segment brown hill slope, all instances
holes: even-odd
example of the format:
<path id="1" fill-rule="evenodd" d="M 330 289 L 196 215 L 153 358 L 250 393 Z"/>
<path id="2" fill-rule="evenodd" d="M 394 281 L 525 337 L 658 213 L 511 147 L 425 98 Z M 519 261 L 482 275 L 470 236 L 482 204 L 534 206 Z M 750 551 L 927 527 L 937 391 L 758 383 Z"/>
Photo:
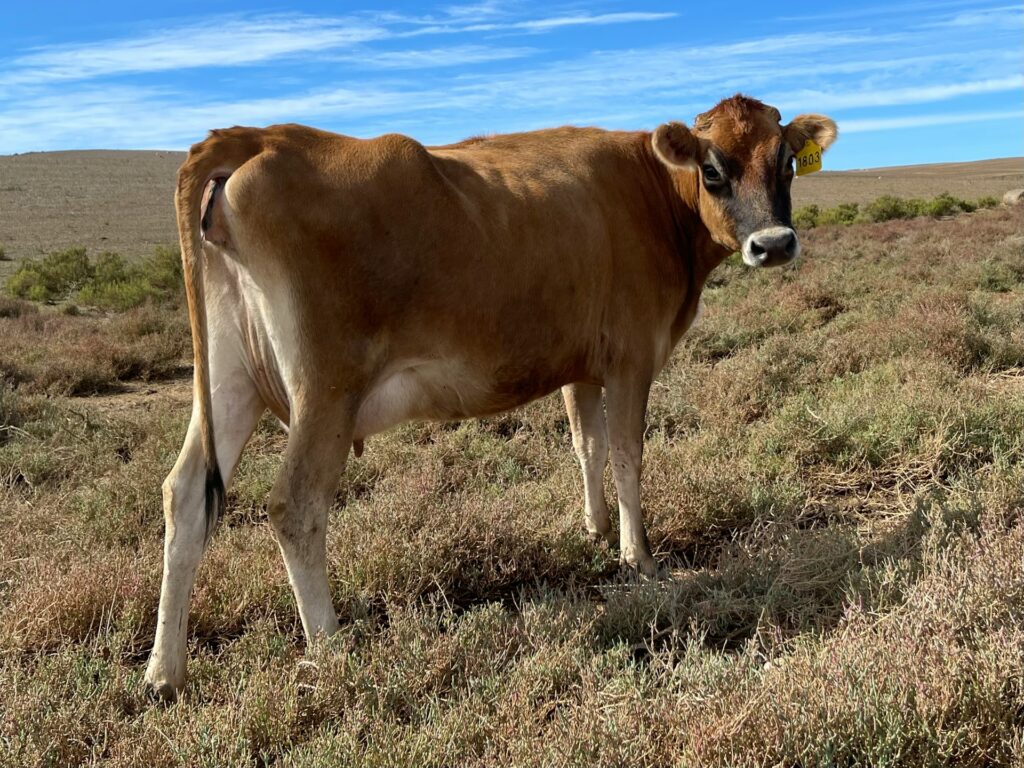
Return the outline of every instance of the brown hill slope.
<path id="1" fill-rule="evenodd" d="M 10 258 L 23 258 L 74 245 L 84 245 L 94 252 L 112 250 L 132 258 L 150 253 L 154 245 L 176 242 L 172 195 L 175 172 L 185 153 L 175 152 L 97 150 L 35 153 L 0 157 L 0 246 Z M 1024 157 L 986 161 L 820 173 L 799 179 L 794 183 L 794 204 L 798 206 L 814 202 L 827 207 L 842 202 L 865 202 L 883 194 L 929 197 L 945 190 L 960 197 L 1001 196 L 1007 189 L 1024 186 Z"/>

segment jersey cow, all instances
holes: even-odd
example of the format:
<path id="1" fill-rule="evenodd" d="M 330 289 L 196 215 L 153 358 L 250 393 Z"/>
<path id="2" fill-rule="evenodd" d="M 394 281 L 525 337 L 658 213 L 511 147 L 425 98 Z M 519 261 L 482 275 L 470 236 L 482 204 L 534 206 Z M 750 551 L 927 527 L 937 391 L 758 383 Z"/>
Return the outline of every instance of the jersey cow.
<path id="1" fill-rule="evenodd" d="M 267 408 L 289 427 L 283 466 L 270 494 L 268 511 L 308 639 L 338 630 L 325 564 L 327 512 L 348 453 L 368 436 L 411 419 L 454 420 L 503 412 L 561 388 L 584 481 L 586 529 L 596 537 L 609 537 L 610 521 L 601 479 L 610 453 L 618 500 L 620 560 L 648 575 L 656 571 L 641 516 L 640 475 L 646 404 L 652 381 L 696 316 L 702 287 L 711 270 L 736 249 L 749 266 L 782 265 L 797 256 L 800 244 L 790 222 L 793 157 L 809 139 L 826 148 L 836 137 L 836 125 L 823 115 L 802 115 L 783 126 L 778 109 L 736 95 L 696 118 L 693 128 L 669 121 L 650 133 L 566 128 L 472 139 L 448 146 L 428 147 L 400 134 L 361 140 L 296 125 L 218 130 L 192 148 L 178 175 L 176 205 L 195 358 L 193 413 L 183 448 L 163 487 L 166 523 L 165 558 L 156 636 L 145 679 L 159 697 L 173 697 L 184 681 L 188 606 L 200 557 L 214 528 L 242 448 Z"/>

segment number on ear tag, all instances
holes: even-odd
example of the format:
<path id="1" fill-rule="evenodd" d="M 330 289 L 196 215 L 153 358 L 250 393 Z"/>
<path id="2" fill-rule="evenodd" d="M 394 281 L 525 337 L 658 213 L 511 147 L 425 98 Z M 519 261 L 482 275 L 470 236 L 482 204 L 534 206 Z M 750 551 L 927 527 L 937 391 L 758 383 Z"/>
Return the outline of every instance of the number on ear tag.
<path id="1" fill-rule="evenodd" d="M 822 168 L 822 148 L 809 138 L 805 143 L 804 147 L 795 155 L 796 167 L 796 175 L 801 176 L 820 171 Z"/>

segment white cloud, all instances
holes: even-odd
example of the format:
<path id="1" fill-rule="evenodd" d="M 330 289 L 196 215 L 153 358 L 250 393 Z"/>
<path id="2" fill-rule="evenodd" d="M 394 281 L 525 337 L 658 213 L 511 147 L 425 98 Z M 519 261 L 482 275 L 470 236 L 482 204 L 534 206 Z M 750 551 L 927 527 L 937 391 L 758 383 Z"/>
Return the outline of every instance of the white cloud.
<path id="1" fill-rule="evenodd" d="M 257 19 L 224 18 L 212 19 L 200 24 L 170 29 L 134 38 L 65 46 L 44 47 L 7 61 L 0 83 L 18 85 L 68 80 L 87 80 L 113 75 L 147 73 L 205 67 L 221 67 L 254 64 L 283 56 L 303 54 L 379 40 L 389 36 L 384 28 L 354 21 L 305 17 L 266 17 Z"/>
<path id="2" fill-rule="evenodd" d="M 330 57 L 326 60 L 348 63 L 358 67 L 381 69 L 411 69 L 448 67 L 460 65 L 511 60 L 530 56 L 536 53 L 538 49 L 526 47 L 511 47 L 505 48 L 474 45 L 463 45 L 444 48 L 379 51 L 364 49 L 348 54 L 341 54 Z"/>
<path id="3" fill-rule="evenodd" d="M 507 16 L 509 12 L 507 6 L 510 4 L 502 0 L 487 0 L 477 3 L 447 6 L 442 9 L 446 15 L 454 19 L 477 21 L 486 18 Z"/>
<path id="4" fill-rule="evenodd" d="M 849 92 L 831 92 L 807 89 L 773 97 L 772 102 L 781 109 L 798 108 L 807 104 L 814 104 L 816 109 L 834 109 L 891 106 L 942 101 L 964 96 L 1024 89 L 1024 74 L 1006 77 L 967 82 L 912 86 L 888 89 L 867 89 Z"/>
<path id="5" fill-rule="evenodd" d="M 965 11 L 929 25 L 937 27 L 959 27 L 986 26 L 994 28 L 1002 28 L 1008 26 L 1015 26 L 1019 28 L 1024 20 L 1024 10 L 1019 6 L 1003 6 Z"/>
<path id="6" fill-rule="evenodd" d="M 924 2 L 892 2 L 881 5 L 856 5 L 820 13 L 804 12 L 799 15 L 787 15 L 779 19 L 785 21 L 800 21 L 843 20 L 863 18 L 892 20 L 895 16 L 912 14 L 920 16 L 929 13 L 933 14 L 940 11 L 977 6 L 979 0 L 924 0 Z"/>
<path id="7" fill-rule="evenodd" d="M 0 76 L 0 85 L 21 86 L 51 82 L 95 79 L 109 76 L 173 71 L 197 68 L 251 65 L 291 56 L 308 58 L 323 51 L 348 48 L 371 42 L 430 35 L 494 31 L 536 33 L 571 26 L 600 25 L 652 21 L 674 17 L 674 13 L 627 12 L 592 15 L 555 16 L 507 22 L 480 22 L 495 15 L 487 3 L 481 5 L 449 8 L 451 24 L 433 24 L 409 30 L 401 28 L 418 21 L 393 14 L 344 17 L 316 17 L 292 15 L 253 17 L 212 17 L 200 23 L 174 27 L 133 38 L 106 40 L 81 44 L 42 47 L 0 63 L 6 73 Z M 489 59 L 478 53 L 471 61 L 501 60 L 514 57 L 501 49 Z M 432 58 L 424 53 L 423 64 L 429 64 Z"/>
<path id="8" fill-rule="evenodd" d="M 601 25 L 657 21 L 673 18 L 678 14 L 671 12 L 654 13 L 640 12 L 625 12 L 594 15 L 584 14 L 531 20 L 502 25 L 478 25 L 476 29 L 484 30 L 493 29 L 519 29 L 533 31 L 547 31 L 561 27 L 574 26 Z"/>
<path id="9" fill-rule="evenodd" d="M 841 121 L 839 125 L 841 134 L 913 128 L 941 125 L 989 122 L 1024 118 L 1024 110 L 1012 110 L 1010 111 L 998 111 L 934 114 L 886 118 L 853 119 Z"/>

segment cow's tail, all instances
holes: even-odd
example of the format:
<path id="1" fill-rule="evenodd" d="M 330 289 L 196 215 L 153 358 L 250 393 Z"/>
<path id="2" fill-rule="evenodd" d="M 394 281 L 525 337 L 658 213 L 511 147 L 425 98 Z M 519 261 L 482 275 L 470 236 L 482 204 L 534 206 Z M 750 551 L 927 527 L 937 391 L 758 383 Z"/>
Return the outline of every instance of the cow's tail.
<path id="1" fill-rule="evenodd" d="M 209 333 L 204 292 L 204 271 L 202 242 L 204 210 L 204 194 L 211 181 L 217 182 L 206 202 L 207 207 L 212 207 L 215 195 L 222 191 L 223 183 L 239 167 L 263 150 L 262 134 L 258 129 L 236 128 L 213 131 L 207 139 L 193 146 L 178 173 L 175 201 L 184 279 L 194 353 L 194 392 L 205 462 L 205 492 L 206 538 L 210 538 L 225 508 L 225 484 L 219 465 L 215 447 L 208 343 Z"/>

